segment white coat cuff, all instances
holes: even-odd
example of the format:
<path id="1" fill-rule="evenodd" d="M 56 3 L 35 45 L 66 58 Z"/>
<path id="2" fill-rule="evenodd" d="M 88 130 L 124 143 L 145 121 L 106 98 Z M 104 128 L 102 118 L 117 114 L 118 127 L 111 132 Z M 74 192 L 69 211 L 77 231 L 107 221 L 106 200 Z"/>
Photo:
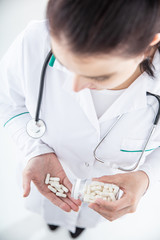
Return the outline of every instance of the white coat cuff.
<path id="1" fill-rule="evenodd" d="M 5 129 L 8 133 L 8 134 L 14 142 L 18 148 L 22 151 L 25 158 L 24 160 L 26 164 L 32 158 L 36 156 L 48 153 L 55 153 L 54 149 L 50 147 L 40 139 L 34 139 L 27 134 L 26 129 L 26 125 L 31 118 L 30 114 L 25 114 L 12 119 L 7 125 L 6 123 Z"/>

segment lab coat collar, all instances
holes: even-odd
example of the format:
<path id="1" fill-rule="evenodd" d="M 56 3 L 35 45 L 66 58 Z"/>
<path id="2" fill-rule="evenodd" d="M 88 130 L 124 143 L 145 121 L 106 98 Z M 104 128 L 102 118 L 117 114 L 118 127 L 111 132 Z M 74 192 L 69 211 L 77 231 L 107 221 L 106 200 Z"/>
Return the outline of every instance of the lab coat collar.
<path id="1" fill-rule="evenodd" d="M 101 123 L 108 119 L 110 119 L 119 116 L 119 115 L 127 113 L 138 110 L 138 109 L 145 108 L 147 105 L 146 86 L 146 84 L 148 77 L 146 72 L 145 72 L 139 76 L 129 87 L 124 90 L 124 91 L 118 98 L 106 111 L 99 119 L 100 124 Z"/>
<path id="2" fill-rule="evenodd" d="M 65 80 L 63 85 L 63 89 L 73 96 L 78 102 L 91 123 L 95 127 L 98 132 L 100 131 L 100 124 L 109 119 L 111 119 L 119 116 L 119 115 L 147 107 L 147 97 L 146 93 L 147 91 L 151 91 L 153 90 L 149 87 L 153 85 L 153 81 L 155 81 L 145 72 L 144 72 L 127 88 L 126 88 L 124 92 L 118 98 L 104 113 L 98 120 L 90 90 L 91 89 L 84 89 L 79 92 L 74 92 L 72 89 L 72 74 L 69 74 L 67 78 Z M 160 55 L 158 49 L 156 50 L 152 63 L 154 65 L 155 69 L 155 75 L 160 72 Z M 68 71 L 67 69 L 67 73 L 69 73 Z"/>
<path id="3" fill-rule="evenodd" d="M 63 89 L 73 96 L 73 98 L 77 101 L 87 117 L 93 126 L 93 128 L 94 126 L 99 133 L 100 131 L 99 124 L 96 113 L 92 98 L 91 94 L 89 89 L 83 89 L 83 90 L 78 92 L 74 92 L 72 89 L 72 77 L 71 75 L 67 77 L 62 87 L 63 87 Z"/>
<path id="4" fill-rule="evenodd" d="M 63 85 L 64 90 L 71 94 L 79 103 L 82 109 L 92 124 L 97 130 L 99 133 L 99 124 L 107 120 L 107 119 L 111 119 L 125 113 L 133 111 L 142 108 L 146 107 L 147 103 L 146 92 L 146 82 L 148 78 L 148 76 L 145 72 L 139 76 L 122 94 L 104 113 L 98 120 L 93 101 L 91 94 L 90 89 L 84 89 L 78 92 L 74 92 L 72 89 L 72 80 L 70 77 L 66 78 L 66 79 Z"/>

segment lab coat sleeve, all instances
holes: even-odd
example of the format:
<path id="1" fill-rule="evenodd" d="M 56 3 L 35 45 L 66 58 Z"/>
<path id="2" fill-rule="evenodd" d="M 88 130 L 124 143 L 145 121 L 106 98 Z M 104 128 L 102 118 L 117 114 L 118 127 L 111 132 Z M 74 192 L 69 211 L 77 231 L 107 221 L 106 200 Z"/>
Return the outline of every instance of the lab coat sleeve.
<path id="1" fill-rule="evenodd" d="M 144 163 L 138 168 L 138 170 L 142 170 L 143 171 L 148 175 L 149 179 L 149 184 L 148 188 L 146 192 L 150 191 L 159 180 L 160 182 L 160 147 L 156 149 L 153 152 L 147 156 Z"/>
<path id="2" fill-rule="evenodd" d="M 29 159 L 42 154 L 54 152 L 55 151 L 40 139 L 34 139 L 29 136 L 26 132 L 26 125 L 28 121 L 32 118 L 31 115 L 26 107 L 25 102 L 25 82 L 24 71 L 23 73 L 25 63 L 24 60 L 24 53 L 23 49 L 24 43 L 24 36 L 27 31 L 23 31 L 16 39 L 6 53 L 0 62 L 0 123 L 5 129 L 7 133 L 13 140 L 16 145 L 23 153 L 26 163 L 27 163 Z"/>

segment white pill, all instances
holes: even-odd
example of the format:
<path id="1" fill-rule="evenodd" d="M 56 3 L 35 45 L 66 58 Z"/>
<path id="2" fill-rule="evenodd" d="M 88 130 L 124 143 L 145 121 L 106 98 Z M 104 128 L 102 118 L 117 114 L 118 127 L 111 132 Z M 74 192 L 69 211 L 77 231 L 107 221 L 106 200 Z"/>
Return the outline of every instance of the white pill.
<path id="1" fill-rule="evenodd" d="M 55 187 L 58 191 L 59 189 L 61 193 L 62 190 L 64 192 L 62 188 L 60 187 L 62 186 L 55 186 Z"/>
<path id="2" fill-rule="evenodd" d="M 101 186 L 97 186 L 96 185 L 95 190 L 102 190 L 102 187 Z"/>
<path id="3" fill-rule="evenodd" d="M 57 196 L 66 198 L 67 195 L 59 192 L 56 192 L 56 194 Z"/>
<path id="4" fill-rule="evenodd" d="M 100 195 L 104 194 L 100 191 L 95 191 L 96 194 Z"/>
<path id="5" fill-rule="evenodd" d="M 113 202 L 114 201 L 117 199 L 115 199 L 115 195 L 113 193 L 109 193 L 109 196 Z"/>
<path id="6" fill-rule="evenodd" d="M 94 187 L 90 187 L 91 192 L 92 191 L 96 190 L 95 185 Z"/>
<path id="7" fill-rule="evenodd" d="M 49 181 L 49 184 L 52 185 L 52 183 L 56 183 L 52 181 Z"/>
<path id="8" fill-rule="evenodd" d="M 95 196 L 97 194 L 95 192 L 91 192 L 90 194 L 91 196 Z"/>
<path id="9" fill-rule="evenodd" d="M 96 181 L 92 181 L 91 185 L 94 186 L 99 185 L 97 186 L 102 186 L 106 185 L 102 182 Z"/>
<path id="10" fill-rule="evenodd" d="M 54 186 L 56 188 L 61 188 L 58 182 L 54 182 L 50 181 L 51 186 Z"/>
<path id="11" fill-rule="evenodd" d="M 95 199 L 95 196 L 89 195 L 89 199 Z"/>
<path id="12" fill-rule="evenodd" d="M 49 185 L 48 184 L 48 188 L 54 193 L 58 192 L 57 191 L 56 189 Z"/>
<path id="13" fill-rule="evenodd" d="M 50 177 L 50 180 L 55 181 L 60 181 L 60 178 L 58 177 Z"/>
<path id="14" fill-rule="evenodd" d="M 119 191 L 119 187 L 115 185 L 113 187 L 113 192 L 116 193 Z"/>
<path id="15" fill-rule="evenodd" d="M 58 192 L 63 193 L 64 193 L 63 189 L 57 188 L 56 188 Z"/>
<path id="16" fill-rule="evenodd" d="M 92 192 L 93 191 L 98 190 L 102 190 L 102 187 L 100 186 L 93 186 L 95 187 L 91 187 Z"/>
<path id="17" fill-rule="evenodd" d="M 110 196 L 109 193 L 110 192 L 105 191 L 107 192 L 103 192 L 103 196 L 106 196 L 104 197 L 109 196 Z"/>
<path id="18" fill-rule="evenodd" d="M 49 182 L 50 175 L 49 172 L 46 176 L 45 183 L 46 184 L 50 183 Z"/>
<path id="19" fill-rule="evenodd" d="M 109 186 L 109 192 L 113 192 L 113 190 L 112 186 Z"/>
<path id="20" fill-rule="evenodd" d="M 97 199 L 98 198 L 102 198 L 102 196 L 98 195 L 96 195 L 95 198 Z"/>
<path id="21" fill-rule="evenodd" d="M 63 185 L 60 186 L 62 187 L 63 191 L 67 193 L 69 190 Z"/>
<path id="22" fill-rule="evenodd" d="M 105 184 L 104 187 L 106 189 L 110 188 L 109 187 L 109 184 Z"/>

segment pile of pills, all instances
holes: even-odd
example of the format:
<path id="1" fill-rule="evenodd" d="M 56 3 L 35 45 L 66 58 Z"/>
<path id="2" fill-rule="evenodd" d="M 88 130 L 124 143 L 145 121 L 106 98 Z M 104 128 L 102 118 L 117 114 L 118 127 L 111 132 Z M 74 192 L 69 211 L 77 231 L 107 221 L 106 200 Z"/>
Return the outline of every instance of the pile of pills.
<path id="1" fill-rule="evenodd" d="M 107 184 L 102 182 L 96 181 L 92 181 L 91 184 L 86 185 L 84 189 L 83 201 L 86 202 L 93 203 L 97 198 L 101 198 L 101 199 L 109 201 L 113 201 L 117 200 L 119 191 L 119 187 L 117 185 L 111 184 Z"/>
<path id="2" fill-rule="evenodd" d="M 47 184 L 49 189 L 58 196 L 61 197 L 66 198 L 67 196 L 66 194 L 69 190 L 63 185 L 59 183 L 60 179 L 59 177 L 51 177 L 49 173 L 46 176 L 45 180 L 45 184 Z"/>

